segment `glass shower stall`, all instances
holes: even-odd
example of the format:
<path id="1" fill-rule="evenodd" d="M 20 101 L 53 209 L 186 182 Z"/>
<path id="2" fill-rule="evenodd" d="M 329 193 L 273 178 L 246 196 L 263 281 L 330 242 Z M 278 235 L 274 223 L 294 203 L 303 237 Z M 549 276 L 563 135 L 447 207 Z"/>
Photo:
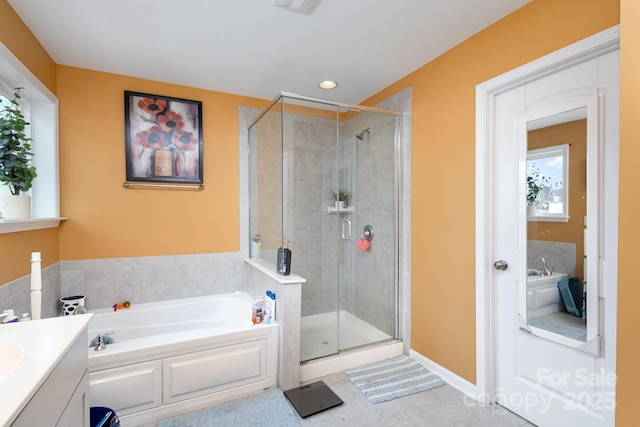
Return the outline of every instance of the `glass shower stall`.
<path id="1" fill-rule="evenodd" d="M 308 361 L 399 338 L 398 253 L 398 208 L 400 177 L 399 134 L 400 118 L 395 112 L 297 95 L 283 92 L 257 118 L 249 128 L 249 217 L 251 257 L 277 271 L 277 250 L 287 244 L 291 252 L 291 273 L 307 279 L 302 286 L 301 362 Z"/>

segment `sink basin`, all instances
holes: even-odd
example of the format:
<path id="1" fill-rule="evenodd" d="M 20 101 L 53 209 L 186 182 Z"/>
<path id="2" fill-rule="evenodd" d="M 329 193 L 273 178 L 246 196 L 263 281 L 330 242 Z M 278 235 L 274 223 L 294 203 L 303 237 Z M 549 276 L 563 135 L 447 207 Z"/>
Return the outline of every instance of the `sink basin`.
<path id="1" fill-rule="evenodd" d="M 19 364 L 23 356 L 23 348 L 19 345 L 12 343 L 4 343 L 0 342 L 0 355 L 3 355 L 0 359 L 0 378 L 1 378 L 12 370 L 15 366 Z"/>

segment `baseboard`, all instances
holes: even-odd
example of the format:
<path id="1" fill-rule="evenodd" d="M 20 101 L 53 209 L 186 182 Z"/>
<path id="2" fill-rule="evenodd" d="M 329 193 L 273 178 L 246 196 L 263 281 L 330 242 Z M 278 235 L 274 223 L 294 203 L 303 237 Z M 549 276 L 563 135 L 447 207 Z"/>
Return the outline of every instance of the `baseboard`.
<path id="1" fill-rule="evenodd" d="M 410 349 L 409 355 L 414 359 L 423 365 L 432 372 L 441 377 L 447 383 L 466 395 L 476 400 L 477 394 L 477 389 L 476 385 L 463 378 L 417 352 L 412 349 Z"/>

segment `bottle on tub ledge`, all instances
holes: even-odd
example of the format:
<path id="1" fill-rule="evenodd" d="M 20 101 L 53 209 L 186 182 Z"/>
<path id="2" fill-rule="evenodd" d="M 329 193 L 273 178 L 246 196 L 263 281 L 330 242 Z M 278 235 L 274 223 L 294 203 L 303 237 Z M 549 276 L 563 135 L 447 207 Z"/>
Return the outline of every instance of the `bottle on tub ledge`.
<path id="1" fill-rule="evenodd" d="M 275 304 L 276 294 L 269 290 L 267 290 L 265 295 L 264 310 L 264 323 L 269 324 L 276 321 Z"/>
<path id="2" fill-rule="evenodd" d="M 278 249 L 277 262 L 277 270 L 279 274 L 286 275 L 290 275 L 291 261 L 291 251 L 288 247 L 289 240 L 284 240 L 284 246 Z"/>
<path id="3" fill-rule="evenodd" d="M 261 296 L 256 296 L 253 303 L 252 308 L 252 324 L 259 324 L 263 322 L 264 318 L 264 304 L 263 300 Z"/>

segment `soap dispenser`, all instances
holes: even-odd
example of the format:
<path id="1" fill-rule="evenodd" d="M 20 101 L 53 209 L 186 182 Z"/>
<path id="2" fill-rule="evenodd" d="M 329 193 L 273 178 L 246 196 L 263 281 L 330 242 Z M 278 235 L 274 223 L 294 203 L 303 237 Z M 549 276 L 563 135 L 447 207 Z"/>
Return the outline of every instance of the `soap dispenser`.
<path id="1" fill-rule="evenodd" d="M 288 246 L 289 240 L 284 240 L 284 246 L 278 249 L 277 264 L 278 273 L 285 275 L 290 275 L 291 259 L 291 252 L 289 248 L 288 250 Z"/>

